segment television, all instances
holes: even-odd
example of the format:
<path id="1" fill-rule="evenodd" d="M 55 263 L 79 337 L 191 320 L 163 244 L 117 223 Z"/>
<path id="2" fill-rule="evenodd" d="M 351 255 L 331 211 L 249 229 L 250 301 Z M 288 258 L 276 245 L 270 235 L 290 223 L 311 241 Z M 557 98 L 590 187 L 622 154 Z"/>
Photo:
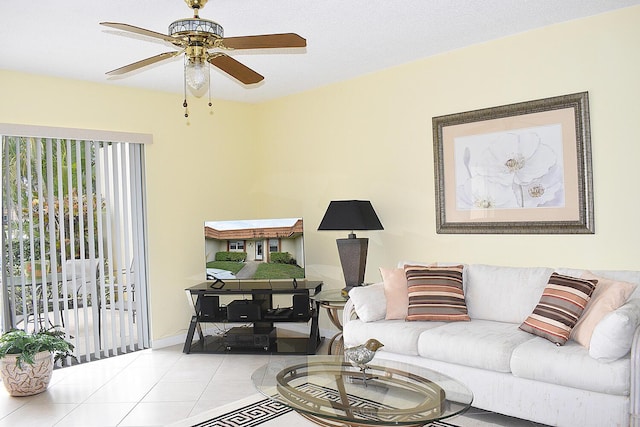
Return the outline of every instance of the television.
<path id="1" fill-rule="evenodd" d="M 252 280 L 305 279 L 304 231 L 302 218 L 275 218 L 264 219 L 205 221 L 204 225 L 206 274 L 206 280 L 220 281 L 231 280 Z"/>

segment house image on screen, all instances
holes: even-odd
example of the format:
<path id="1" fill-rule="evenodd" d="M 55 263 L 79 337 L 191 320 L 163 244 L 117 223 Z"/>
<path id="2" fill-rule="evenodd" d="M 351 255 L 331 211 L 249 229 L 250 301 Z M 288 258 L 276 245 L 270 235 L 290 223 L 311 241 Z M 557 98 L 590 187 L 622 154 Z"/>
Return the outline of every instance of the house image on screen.
<path id="1" fill-rule="evenodd" d="M 275 219 L 238 220 L 234 221 L 206 221 L 204 225 L 206 262 L 214 261 L 217 253 L 222 252 L 230 252 L 245 253 L 247 258 L 242 261 L 271 262 L 271 256 L 275 253 L 288 253 L 299 267 L 304 268 L 303 220 L 299 218 L 280 218 Z"/>

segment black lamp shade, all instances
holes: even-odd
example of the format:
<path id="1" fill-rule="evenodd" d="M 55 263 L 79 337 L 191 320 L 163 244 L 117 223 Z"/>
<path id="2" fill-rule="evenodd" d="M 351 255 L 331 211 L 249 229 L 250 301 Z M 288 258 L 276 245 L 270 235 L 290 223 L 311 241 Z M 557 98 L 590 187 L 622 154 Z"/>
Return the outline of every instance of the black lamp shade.
<path id="1" fill-rule="evenodd" d="M 368 244 L 368 238 L 356 238 L 353 230 L 382 230 L 383 226 L 369 201 L 348 200 L 344 201 L 331 201 L 317 230 L 351 230 L 347 239 L 336 239 L 346 285 L 346 293 L 352 287 L 362 285 L 364 281 Z"/>
<path id="2" fill-rule="evenodd" d="M 352 200 L 347 200 L 343 201 L 331 201 L 317 230 L 382 230 L 383 227 L 370 201 Z"/>

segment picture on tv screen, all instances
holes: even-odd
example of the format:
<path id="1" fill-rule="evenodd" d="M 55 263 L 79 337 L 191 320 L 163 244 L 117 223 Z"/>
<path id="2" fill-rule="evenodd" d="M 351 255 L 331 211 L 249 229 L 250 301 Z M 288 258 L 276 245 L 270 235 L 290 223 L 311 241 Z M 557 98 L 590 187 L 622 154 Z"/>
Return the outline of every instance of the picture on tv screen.
<path id="1" fill-rule="evenodd" d="M 206 280 L 238 280 L 305 279 L 304 259 L 303 218 L 280 218 L 272 219 L 205 221 L 204 225 L 206 272 Z"/>

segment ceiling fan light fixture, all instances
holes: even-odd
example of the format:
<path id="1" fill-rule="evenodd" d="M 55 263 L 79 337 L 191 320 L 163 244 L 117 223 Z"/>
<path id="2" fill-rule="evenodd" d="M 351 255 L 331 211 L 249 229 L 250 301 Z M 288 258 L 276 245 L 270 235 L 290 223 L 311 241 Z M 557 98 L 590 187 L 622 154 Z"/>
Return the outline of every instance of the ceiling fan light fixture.
<path id="1" fill-rule="evenodd" d="M 190 91 L 194 96 L 199 98 L 206 94 L 209 86 L 209 65 L 200 58 L 189 58 L 186 60 L 185 71 L 185 79 Z"/>
<path id="2" fill-rule="evenodd" d="M 101 25 L 159 40 L 172 45 L 180 50 L 173 52 L 165 52 L 127 65 L 108 72 L 107 75 L 122 75 L 183 54 L 183 82 L 185 117 L 189 117 L 187 98 L 187 88 L 196 97 L 202 97 L 205 93 L 209 93 L 209 104 L 211 108 L 210 67 L 214 67 L 245 85 L 254 85 L 264 80 L 263 76 L 220 50 L 276 49 L 306 47 L 306 39 L 294 33 L 269 34 L 224 38 L 224 28 L 216 22 L 199 18 L 199 12 L 209 0 L 183 0 L 193 11 L 193 18 L 180 19 L 171 23 L 166 34 L 119 22 L 100 22 Z"/>

